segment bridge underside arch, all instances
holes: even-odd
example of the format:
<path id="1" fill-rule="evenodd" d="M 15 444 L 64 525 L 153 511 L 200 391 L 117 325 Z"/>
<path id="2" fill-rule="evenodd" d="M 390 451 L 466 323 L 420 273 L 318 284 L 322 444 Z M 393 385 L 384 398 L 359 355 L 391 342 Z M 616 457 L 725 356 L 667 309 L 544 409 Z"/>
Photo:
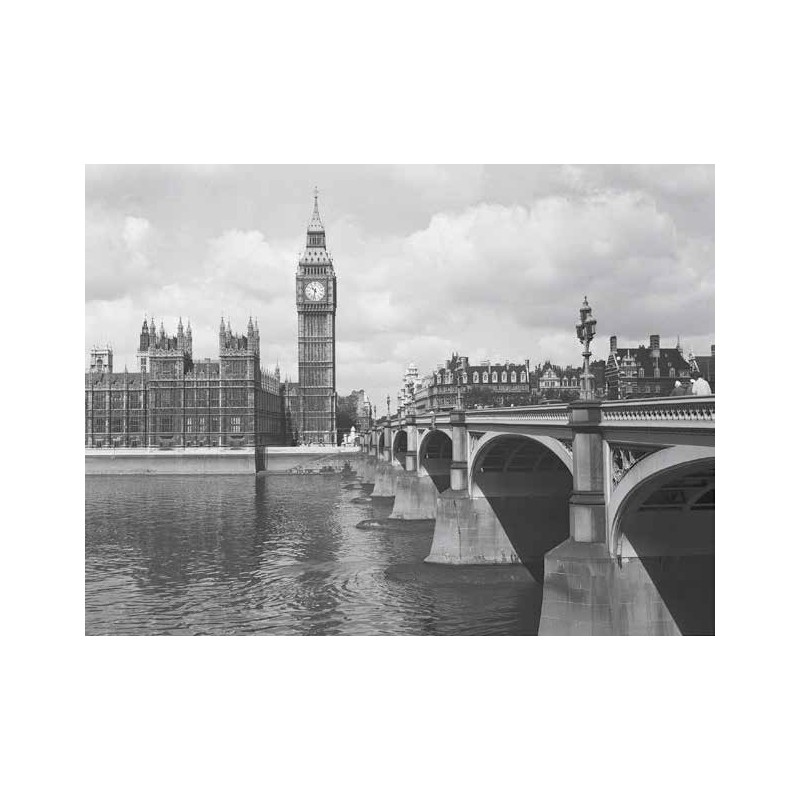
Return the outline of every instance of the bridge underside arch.
<path id="1" fill-rule="evenodd" d="M 512 434 L 502 434 L 489 437 L 475 454 L 471 472 L 470 493 L 474 503 L 488 503 L 520 560 L 539 582 L 543 579 L 545 553 L 569 537 L 569 500 L 573 487 L 572 472 L 565 463 L 569 456 L 557 452 L 558 443 L 554 441 L 552 446 L 541 438 Z"/>
<path id="2" fill-rule="evenodd" d="M 639 559 L 681 633 L 692 635 L 713 635 L 715 627 L 715 463 L 712 449 L 675 447 L 646 457 L 636 464 L 614 491 L 624 493 L 612 506 L 611 549 L 624 562 L 625 557 Z"/>
<path id="3" fill-rule="evenodd" d="M 406 457 L 408 437 L 405 430 L 400 430 L 393 436 L 392 449 L 392 463 L 402 466 L 405 470 L 406 462 L 405 455 Z"/>
<path id="4" fill-rule="evenodd" d="M 427 432 L 420 439 L 419 448 L 418 469 L 420 475 L 428 475 L 436 487 L 437 491 L 441 493 L 450 488 L 450 471 L 452 460 L 452 440 L 450 436 L 441 430 L 435 429 Z"/>

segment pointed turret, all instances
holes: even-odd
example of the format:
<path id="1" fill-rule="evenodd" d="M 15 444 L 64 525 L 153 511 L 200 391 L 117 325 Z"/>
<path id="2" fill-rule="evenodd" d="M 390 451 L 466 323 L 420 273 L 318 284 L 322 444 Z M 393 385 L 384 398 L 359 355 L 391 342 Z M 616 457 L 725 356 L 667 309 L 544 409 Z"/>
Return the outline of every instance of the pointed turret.
<path id="1" fill-rule="evenodd" d="M 187 320 L 187 325 L 185 341 L 185 349 L 189 356 L 193 355 L 192 354 L 192 333 L 191 324 L 190 320 Z"/>
<path id="2" fill-rule="evenodd" d="M 147 320 L 145 315 L 140 334 L 139 350 L 144 351 L 148 350 L 150 341 L 148 326 Z"/>

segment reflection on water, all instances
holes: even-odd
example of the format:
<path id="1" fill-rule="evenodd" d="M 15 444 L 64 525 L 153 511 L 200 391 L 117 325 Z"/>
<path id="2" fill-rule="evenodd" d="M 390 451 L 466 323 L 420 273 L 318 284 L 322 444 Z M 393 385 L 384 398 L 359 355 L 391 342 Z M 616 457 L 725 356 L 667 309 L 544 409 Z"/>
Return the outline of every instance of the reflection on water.
<path id="1" fill-rule="evenodd" d="M 416 523 L 388 520 L 392 501 L 352 502 L 368 496 L 368 490 L 351 476 L 321 475 L 205 476 L 201 477 L 89 476 L 86 480 L 86 634 L 535 634 L 542 591 L 523 567 L 447 567 L 422 563 L 432 544 L 433 522 Z M 357 524 L 372 517 L 380 522 L 360 529 Z"/>

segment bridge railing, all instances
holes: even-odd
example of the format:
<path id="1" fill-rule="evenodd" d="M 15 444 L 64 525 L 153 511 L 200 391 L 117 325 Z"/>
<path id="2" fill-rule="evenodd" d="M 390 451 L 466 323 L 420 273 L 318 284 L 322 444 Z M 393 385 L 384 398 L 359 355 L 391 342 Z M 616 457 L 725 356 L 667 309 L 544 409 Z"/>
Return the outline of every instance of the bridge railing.
<path id="1" fill-rule="evenodd" d="M 715 395 L 709 396 L 685 396 L 609 401 L 605 401 L 601 404 L 602 426 L 665 424 L 681 426 L 687 423 L 707 427 L 715 427 Z"/>
<path id="2" fill-rule="evenodd" d="M 688 396 L 641 398 L 600 402 L 601 426 L 607 427 L 661 425 L 674 426 L 715 427 L 715 395 L 707 396 Z M 570 403 L 474 409 L 465 411 L 465 419 L 468 424 L 491 423 L 503 423 L 516 425 L 539 424 L 550 426 L 568 426 L 570 419 Z M 417 424 L 446 425 L 451 417 L 449 411 L 431 411 L 415 414 Z M 403 419 L 396 416 L 378 421 L 396 428 L 403 424 Z"/>
<path id="3" fill-rule="evenodd" d="M 531 424 L 540 423 L 550 425 L 569 425 L 569 405 L 565 404 L 559 404 L 479 409 L 467 411 L 465 415 L 467 423 L 496 422 L 504 422 L 510 424 Z"/>

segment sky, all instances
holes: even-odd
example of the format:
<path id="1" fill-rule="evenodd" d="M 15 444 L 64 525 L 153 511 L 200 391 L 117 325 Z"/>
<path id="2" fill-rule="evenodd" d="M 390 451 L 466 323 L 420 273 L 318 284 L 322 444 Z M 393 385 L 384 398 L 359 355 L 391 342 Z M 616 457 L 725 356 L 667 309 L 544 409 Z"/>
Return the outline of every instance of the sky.
<path id="1" fill-rule="evenodd" d="M 714 167 L 669 165 L 527 166 L 192 166 L 86 166 L 86 267 L 85 326 L 86 364 L 91 346 L 111 344 L 115 369 L 135 368 L 139 333 L 145 313 L 174 335 L 179 316 L 192 324 L 194 358 L 216 358 L 220 315 L 230 319 L 233 330 L 244 333 L 250 314 L 260 322 L 262 364 L 297 379 L 297 319 L 294 290 L 296 266 L 318 186 L 320 210 L 337 276 L 337 392 L 365 389 L 382 410 L 388 393 L 394 403 L 407 366 L 412 360 L 425 375 L 456 352 L 476 362 L 482 359 L 580 364 L 582 349 L 574 330 L 585 294 L 598 322 L 592 357 L 605 359 L 614 333 L 623 347 L 646 343 L 650 334 L 660 333 L 662 346 L 674 346 L 678 335 L 684 347 L 706 355 L 714 341 Z"/>

